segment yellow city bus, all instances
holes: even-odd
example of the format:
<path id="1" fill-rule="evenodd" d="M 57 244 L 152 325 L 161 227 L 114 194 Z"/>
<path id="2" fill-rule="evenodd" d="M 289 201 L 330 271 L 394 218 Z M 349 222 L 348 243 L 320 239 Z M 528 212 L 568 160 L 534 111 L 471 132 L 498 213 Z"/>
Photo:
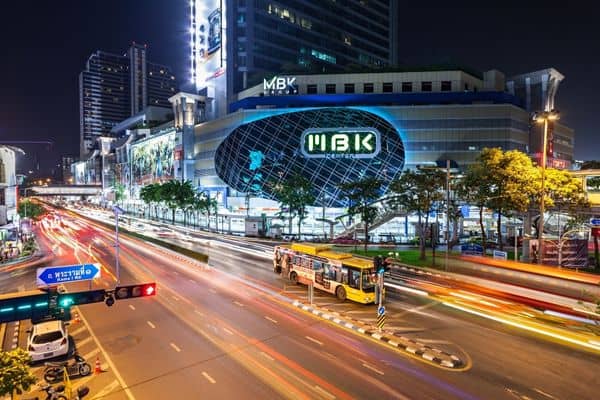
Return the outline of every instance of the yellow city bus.
<path id="1" fill-rule="evenodd" d="M 295 244 L 277 246 L 274 250 L 274 272 L 278 273 L 295 283 L 311 284 L 316 288 L 326 292 L 334 294 L 341 300 L 349 300 L 365 304 L 376 302 L 375 289 L 377 278 L 372 260 L 356 257 L 348 253 L 333 252 L 330 245 L 314 244 Z"/>

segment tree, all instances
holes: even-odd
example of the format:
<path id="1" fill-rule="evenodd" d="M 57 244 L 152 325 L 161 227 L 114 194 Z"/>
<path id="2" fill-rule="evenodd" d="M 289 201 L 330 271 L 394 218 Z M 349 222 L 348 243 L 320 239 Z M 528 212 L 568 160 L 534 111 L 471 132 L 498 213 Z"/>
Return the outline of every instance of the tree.
<path id="1" fill-rule="evenodd" d="M 43 206 L 36 202 L 33 202 L 29 200 L 20 200 L 18 206 L 18 213 L 21 218 L 31 218 L 36 220 L 40 217 L 45 214 L 45 210 Z"/>
<path id="2" fill-rule="evenodd" d="M 36 382 L 36 378 L 31 372 L 28 365 L 31 360 L 31 358 L 25 350 L 18 348 L 9 352 L 0 352 L 0 396 L 10 395 L 11 400 L 16 390 L 17 393 L 28 391 L 32 385 Z"/>
<path id="3" fill-rule="evenodd" d="M 348 212 L 349 215 L 360 215 L 362 223 L 364 224 L 364 232 L 365 236 L 364 249 L 366 254 L 369 241 L 369 227 L 377 216 L 377 208 L 372 204 L 381 197 L 381 187 L 383 183 L 381 180 L 374 177 L 364 177 L 356 182 L 350 182 L 342 184 L 338 186 L 341 191 L 343 196 L 347 198 L 349 203 Z"/>
<path id="4" fill-rule="evenodd" d="M 114 187 L 115 195 L 115 201 L 118 203 L 122 202 L 125 198 L 125 187 L 124 185 L 120 183 L 116 183 Z"/>
<path id="5" fill-rule="evenodd" d="M 154 184 L 145 185 L 140 191 L 140 197 L 149 207 L 154 206 L 155 218 L 158 219 L 158 205 L 161 201 L 161 188 L 160 184 L 152 183 Z"/>
<path id="6" fill-rule="evenodd" d="M 426 240 L 425 236 L 429 223 L 429 214 L 439 202 L 443 201 L 445 195 L 444 190 L 446 178 L 445 173 L 437 169 L 421 169 L 417 171 L 407 170 L 399 177 L 394 180 L 390 185 L 391 194 L 387 203 L 390 207 L 395 208 L 402 206 L 409 212 L 416 212 L 418 219 L 420 257 L 421 261 L 425 259 L 425 248 Z"/>
<path id="7" fill-rule="evenodd" d="M 276 186 L 274 191 L 277 198 L 281 204 L 283 209 L 285 206 L 288 210 L 290 221 L 290 235 L 292 220 L 294 215 L 298 215 L 298 233 L 300 236 L 302 222 L 307 216 L 306 206 L 314 204 L 316 197 L 314 193 L 312 183 L 305 177 L 296 172 L 282 183 Z"/>

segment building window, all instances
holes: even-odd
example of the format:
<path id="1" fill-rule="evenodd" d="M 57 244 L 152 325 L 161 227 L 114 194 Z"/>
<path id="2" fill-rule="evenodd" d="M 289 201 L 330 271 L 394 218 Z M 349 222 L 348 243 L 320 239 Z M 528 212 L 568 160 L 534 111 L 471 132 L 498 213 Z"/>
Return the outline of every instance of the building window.
<path id="1" fill-rule="evenodd" d="M 308 84 L 307 87 L 307 94 L 317 94 L 317 85 L 315 84 Z"/>
<path id="2" fill-rule="evenodd" d="M 402 92 L 412 92 L 412 82 L 402 82 Z"/>
<path id="3" fill-rule="evenodd" d="M 344 93 L 355 93 L 355 85 L 352 83 L 348 83 L 344 84 Z"/>
<path id="4" fill-rule="evenodd" d="M 384 82 L 382 85 L 382 92 L 385 93 L 392 93 L 393 91 L 393 83 L 391 82 Z"/>
<path id="5" fill-rule="evenodd" d="M 421 82 L 421 91 L 426 92 L 431 92 L 432 90 L 432 82 L 430 81 L 425 81 Z"/>
<path id="6" fill-rule="evenodd" d="M 441 91 L 451 91 L 452 89 L 452 85 L 451 81 L 442 81 L 441 84 Z"/>
<path id="7" fill-rule="evenodd" d="M 374 84 L 372 83 L 364 83 L 363 86 L 363 93 L 373 93 L 374 91 Z"/>
<path id="8" fill-rule="evenodd" d="M 326 93 L 329 94 L 335 94 L 336 92 L 336 85 L 334 84 L 326 84 Z"/>

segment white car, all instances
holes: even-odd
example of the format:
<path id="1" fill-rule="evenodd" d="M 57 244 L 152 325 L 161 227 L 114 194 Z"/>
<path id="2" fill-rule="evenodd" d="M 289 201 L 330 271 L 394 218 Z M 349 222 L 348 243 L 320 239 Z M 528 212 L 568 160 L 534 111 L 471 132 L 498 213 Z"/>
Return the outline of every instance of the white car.
<path id="1" fill-rule="evenodd" d="M 67 354 L 69 349 L 69 345 L 67 329 L 65 322 L 61 321 L 48 321 L 36 324 L 28 331 L 27 349 L 33 361 L 38 361 Z"/>

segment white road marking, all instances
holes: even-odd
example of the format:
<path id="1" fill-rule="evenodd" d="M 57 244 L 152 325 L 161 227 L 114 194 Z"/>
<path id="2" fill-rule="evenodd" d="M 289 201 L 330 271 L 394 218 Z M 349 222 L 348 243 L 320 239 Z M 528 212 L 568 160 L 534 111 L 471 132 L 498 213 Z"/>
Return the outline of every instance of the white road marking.
<path id="1" fill-rule="evenodd" d="M 203 371 L 202 374 L 210 383 L 215 384 L 216 382 L 208 373 Z"/>
<path id="2" fill-rule="evenodd" d="M 81 319 L 85 325 L 102 353 L 108 364 L 111 370 L 115 375 L 128 399 L 135 400 L 135 398 L 119 372 L 95 334 L 82 313 L 78 310 Z"/>
<path id="3" fill-rule="evenodd" d="M 305 336 L 305 338 L 321 346 L 324 344 L 316 339 L 309 337 L 310 336 Z"/>
<path id="4" fill-rule="evenodd" d="M 226 328 L 223 328 L 224 331 L 229 334 L 231 335 L 235 334 L 233 332 Z"/>
<path id="5" fill-rule="evenodd" d="M 194 309 L 194 312 L 201 316 L 205 316 L 205 314 L 200 311 L 196 309 L 195 311 Z"/>
<path id="6" fill-rule="evenodd" d="M 265 316 L 264 318 L 272 322 L 273 323 L 277 324 L 278 322 L 274 319 L 268 316 Z"/>
<path id="7" fill-rule="evenodd" d="M 232 302 L 240 307 L 244 307 L 244 304 L 241 303 L 237 301 L 234 301 Z"/>
<path id="8" fill-rule="evenodd" d="M 551 399 L 557 399 L 557 398 L 539 389 L 535 388 L 534 387 L 534 391 L 535 391 L 540 394 Z"/>
<path id="9" fill-rule="evenodd" d="M 78 340 L 77 347 L 82 346 L 87 343 L 91 341 L 93 337 L 89 336 L 87 337 L 86 338 L 79 341 Z"/>
<path id="10" fill-rule="evenodd" d="M 175 351 L 180 352 L 181 352 L 181 349 L 177 347 L 174 343 L 170 343 L 170 345 Z"/>
<path id="11" fill-rule="evenodd" d="M 155 329 L 156 327 L 151 321 L 147 321 L 147 323 L 151 328 Z"/>
<path id="12" fill-rule="evenodd" d="M 175 301 L 179 301 L 179 298 L 175 296 L 172 296 L 172 297 Z"/>
<path id="13" fill-rule="evenodd" d="M 371 370 L 377 373 L 377 374 L 384 375 L 384 372 L 379 370 L 376 368 L 368 364 L 364 363 L 362 365 L 366 368 Z"/>
<path id="14" fill-rule="evenodd" d="M 131 304 L 129 304 L 129 308 L 132 310 L 135 310 L 135 307 Z"/>
<path id="15" fill-rule="evenodd" d="M 79 328 L 75 330 L 70 332 L 70 335 L 74 336 L 77 335 L 82 332 L 86 329 L 85 326 L 83 326 L 79 327 Z"/>
<path id="16" fill-rule="evenodd" d="M 95 398 L 101 398 L 106 395 L 110 394 L 111 392 L 116 391 L 119 387 L 120 386 L 118 381 L 114 380 L 109 384 L 103 388 L 103 389 L 96 393 L 94 395 Z"/>
<path id="17" fill-rule="evenodd" d="M 266 353 L 261 351 L 262 352 L 260 352 L 262 356 L 263 356 L 271 361 L 275 361 L 273 360 L 275 359 Z"/>
<path id="18" fill-rule="evenodd" d="M 326 397 L 333 400 L 336 399 L 335 395 L 334 395 L 330 393 L 324 389 L 317 385 L 314 386 L 314 387 L 317 392 L 318 392 L 325 397 Z"/>
<path id="19" fill-rule="evenodd" d="M 97 348 L 89 352 L 84 355 L 82 355 L 83 358 L 87 360 L 91 360 L 100 350 Z"/>

